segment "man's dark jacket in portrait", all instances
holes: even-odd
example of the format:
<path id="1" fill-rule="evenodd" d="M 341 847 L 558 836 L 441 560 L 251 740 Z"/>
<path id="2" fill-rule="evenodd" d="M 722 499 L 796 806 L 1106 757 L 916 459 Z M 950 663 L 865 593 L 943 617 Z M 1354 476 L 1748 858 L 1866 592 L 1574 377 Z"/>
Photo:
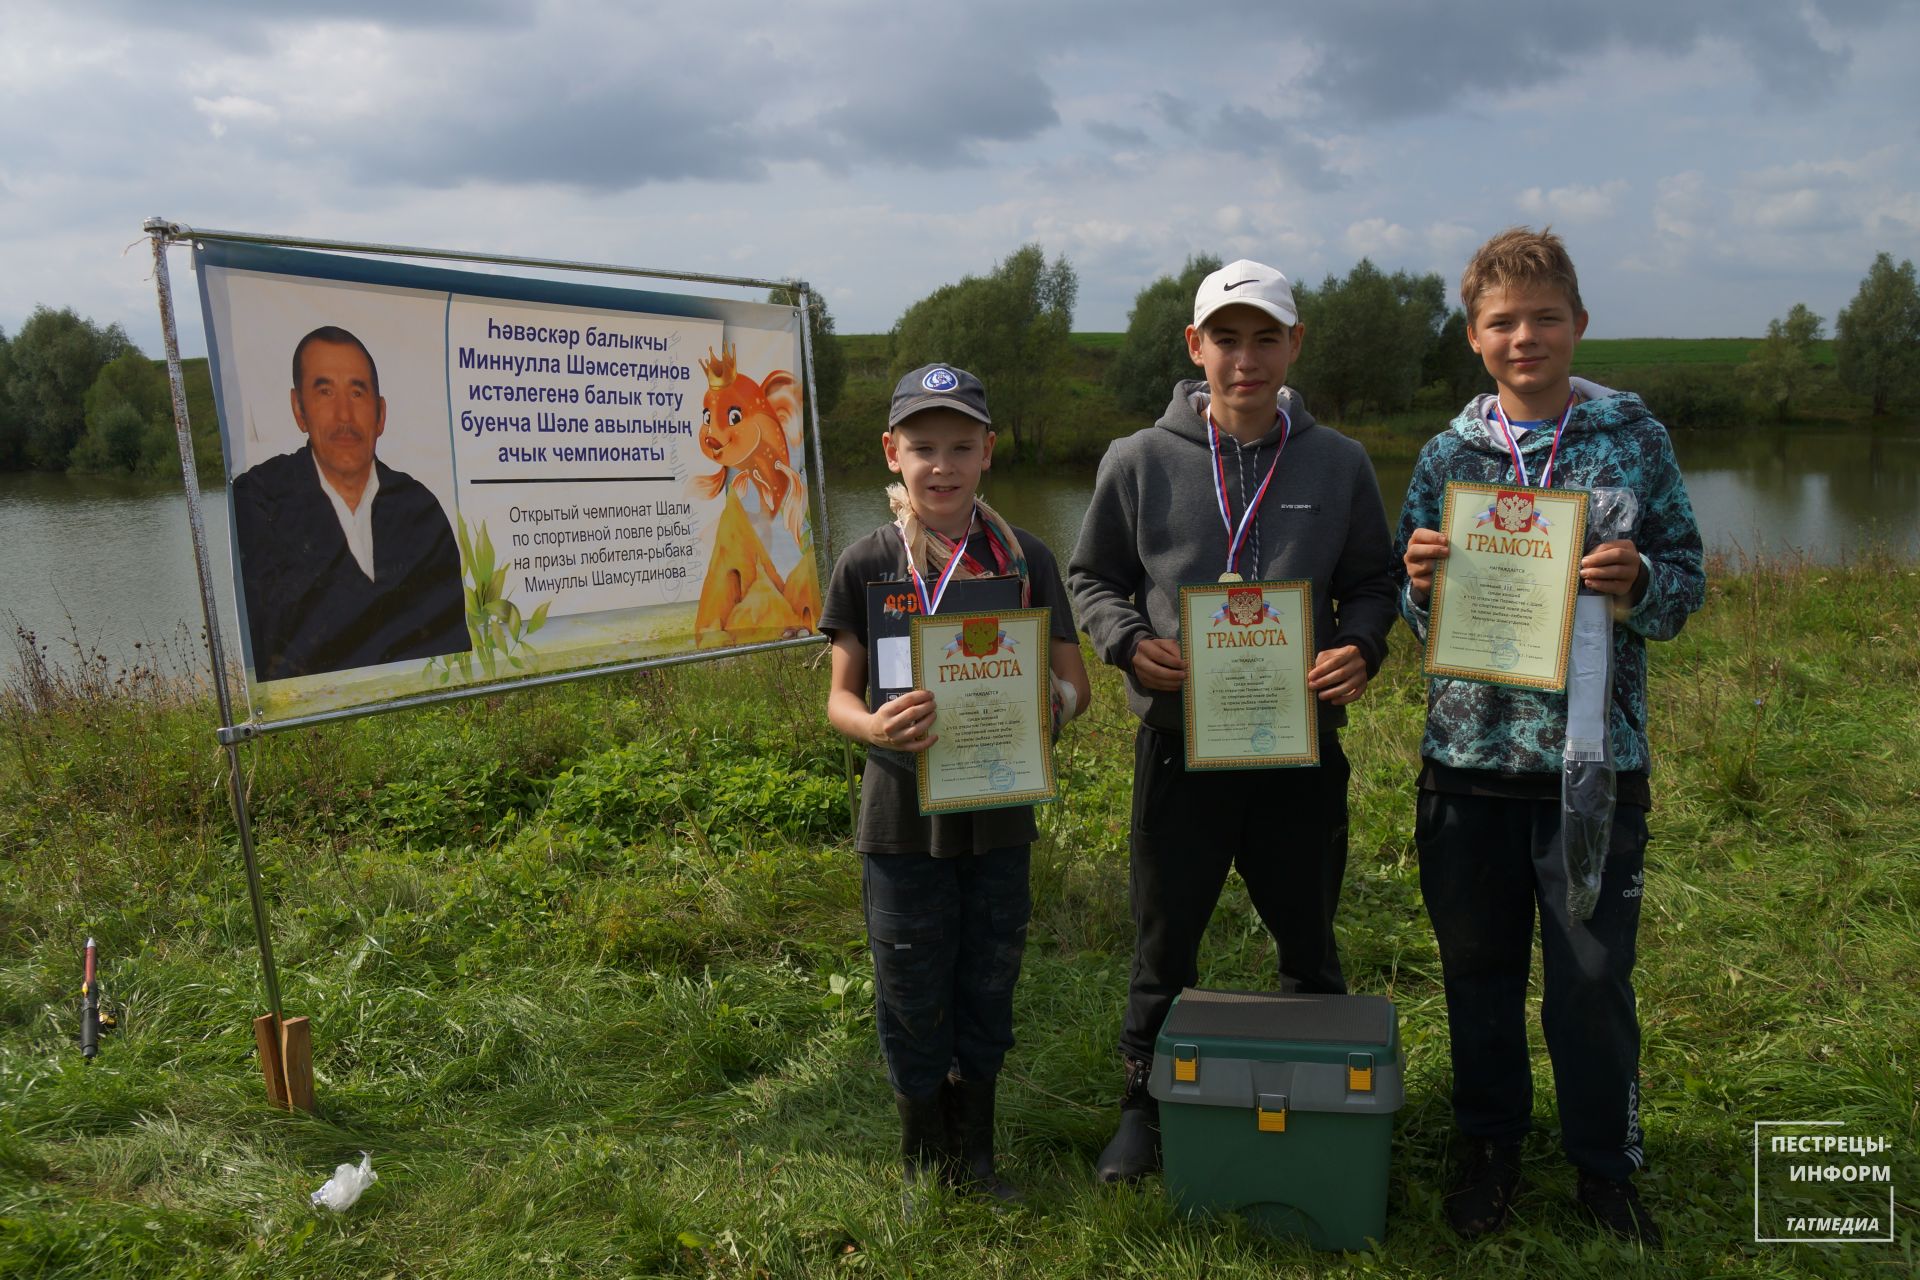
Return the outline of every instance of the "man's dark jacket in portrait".
<path id="1" fill-rule="evenodd" d="M 441 504 L 429 488 L 375 459 L 379 483 L 372 510 L 375 577 L 370 582 L 351 552 L 333 505 L 322 486 L 310 445 L 254 465 L 232 481 L 234 520 L 256 680 L 268 681 L 467 651 L 471 646 L 466 624 L 459 552 Z"/>

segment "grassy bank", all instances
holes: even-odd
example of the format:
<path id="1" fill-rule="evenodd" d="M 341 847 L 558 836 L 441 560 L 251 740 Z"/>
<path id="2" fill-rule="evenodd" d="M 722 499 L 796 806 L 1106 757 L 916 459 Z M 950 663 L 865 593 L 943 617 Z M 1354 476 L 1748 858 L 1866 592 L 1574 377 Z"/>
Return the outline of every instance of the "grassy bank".
<path id="1" fill-rule="evenodd" d="M 1060 746 L 1063 801 L 1045 809 L 1034 864 L 1036 910 L 1003 1102 L 1007 1174 L 1032 1190 L 1033 1208 L 1003 1216 L 964 1203 L 905 1225 L 898 1214 L 892 1109 L 876 1049 L 838 742 L 823 725 L 824 667 L 793 653 L 614 679 L 273 736 L 246 752 L 287 1007 L 314 1018 L 320 1115 L 287 1117 L 266 1108 L 247 1024 L 264 1002 L 207 708 L 160 684 L 115 694 L 111 677 L 43 684 L 0 721 L 0 1268 L 7 1276 L 1265 1276 L 1315 1272 L 1383 1276 L 1912 1274 L 1920 998 L 1920 638 L 1920 565 L 1874 561 L 1840 569 L 1771 568 L 1714 583 L 1709 609 L 1655 661 L 1657 801 L 1641 940 L 1644 1117 L 1654 1163 L 1643 1188 L 1668 1228 L 1669 1252 L 1645 1262 L 1579 1223 L 1556 1146 L 1545 1057 L 1518 1223 L 1504 1235 L 1464 1248 L 1445 1229 L 1436 1192 L 1448 1132 L 1446 1035 L 1433 942 L 1420 908 L 1409 827 L 1423 690 L 1405 631 L 1346 737 L 1354 767 L 1352 856 L 1339 927 L 1352 986 L 1397 1001 L 1408 1051 L 1408 1099 L 1397 1123 L 1388 1238 L 1373 1256 L 1321 1257 L 1225 1223 L 1175 1219 L 1151 1182 L 1136 1191 L 1094 1188 L 1088 1172 L 1112 1119 L 1116 1037 L 1130 943 L 1125 852 L 1132 728 L 1110 670 L 1096 672 L 1096 709 Z M 1751 1241 L 1751 1133 L 1760 1119 L 1838 1119 L 1893 1140 L 1902 1217 L 1896 1246 L 1758 1246 Z M 1212 985 L 1269 982 L 1272 953 L 1237 887 L 1228 888 L 1202 963 Z M 93 933 L 123 1025 L 88 1069 L 71 1046 L 81 941 Z M 382 1177 L 349 1215 L 317 1216 L 305 1199 L 337 1163 L 365 1149 Z"/>

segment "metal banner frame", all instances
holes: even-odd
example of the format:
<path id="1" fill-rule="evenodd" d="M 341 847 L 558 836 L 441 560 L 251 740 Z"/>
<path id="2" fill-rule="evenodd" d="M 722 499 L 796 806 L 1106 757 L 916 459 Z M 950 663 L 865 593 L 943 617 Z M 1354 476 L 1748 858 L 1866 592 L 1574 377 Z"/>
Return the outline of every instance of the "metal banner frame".
<path id="1" fill-rule="evenodd" d="M 216 735 L 226 754 L 230 803 L 234 813 L 270 1014 L 254 1022 L 270 1096 L 277 1105 L 312 1107 L 310 1044 L 305 1018 L 286 1019 L 284 1015 L 239 752 L 240 744 L 266 733 L 503 692 L 764 651 L 817 646 L 827 639 L 821 635 L 600 665 L 544 675 L 484 682 L 270 722 L 236 721 L 187 407 L 167 256 L 172 244 L 221 241 L 375 256 L 441 260 L 721 285 L 741 288 L 790 290 L 796 298 L 815 480 L 810 503 L 818 532 L 814 549 L 816 573 L 825 582 L 822 561 L 830 545 L 819 408 L 816 396 L 810 319 L 813 296 L 809 284 L 797 279 L 764 279 L 599 263 L 192 227 L 156 216 L 142 224 L 151 241 L 156 288 L 175 425 L 219 720 Z M 850 750 L 846 758 L 851 806 L 852 771 Z"/>

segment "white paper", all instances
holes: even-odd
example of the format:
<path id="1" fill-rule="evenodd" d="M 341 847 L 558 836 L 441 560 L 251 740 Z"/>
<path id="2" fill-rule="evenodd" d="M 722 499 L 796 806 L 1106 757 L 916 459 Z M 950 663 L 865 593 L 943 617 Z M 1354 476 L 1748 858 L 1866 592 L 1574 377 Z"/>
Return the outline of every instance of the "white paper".
<path id="1" fill-rule="evenodd" d="M 898 689 L 911 688 L 914 684 L 911 661 L 911 644 L 908 636 L 882 637 L 878 642 L 877 656 L 880 687 L 884 689 Z"/>
<path id="2" fill-rule="evenodd" d="M 1564 757 L 1570 760 L 1605 760 L 1610 684 L 1609 663 L 1612 633 L 1609 596 L 1584 594 L 1577 597 L 1569 663 L 1567 694 L 1567 742 Z"/>

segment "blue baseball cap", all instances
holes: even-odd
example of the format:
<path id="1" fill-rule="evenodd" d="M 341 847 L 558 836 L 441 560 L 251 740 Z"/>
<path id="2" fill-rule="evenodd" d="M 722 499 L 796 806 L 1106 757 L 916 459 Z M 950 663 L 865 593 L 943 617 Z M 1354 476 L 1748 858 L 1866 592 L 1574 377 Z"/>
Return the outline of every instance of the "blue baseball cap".
<path id="1" fill-rule="evenodd" d="M 892 396 L 888 427 L 895 427 L 910 416 L 929 409 L 946 408 L 958 411 L 986 425 L 991 426 L 984 387 L 977 377 L 962 369 L 937 363 L 922 366 L 905 374 L 896 385 Z"/>

